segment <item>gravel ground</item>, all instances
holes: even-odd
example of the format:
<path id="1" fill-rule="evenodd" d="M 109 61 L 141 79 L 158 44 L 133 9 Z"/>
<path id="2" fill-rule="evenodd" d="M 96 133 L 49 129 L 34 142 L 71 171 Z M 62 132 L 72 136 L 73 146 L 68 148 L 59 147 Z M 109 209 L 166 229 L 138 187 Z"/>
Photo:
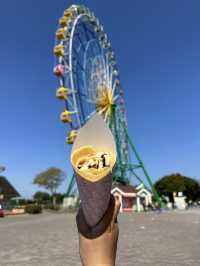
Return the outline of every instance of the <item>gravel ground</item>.
<path id="1" fill-rule="evenodd" d="M 165 212 L 161 214 L 150 213 L 144 214 L 121 214 L 119 218 L 120 232 L 117 260 L 117 266 L 147 266 L 151 265 L 158 266 L 200 266 L 200 210 L 189 210 L 187 211 Z M 81 266 L 79 259 L 78 248 L 78 241 L 75 224 L 75 214 L 41 214 L 43 215 L 29 216 L 7 217 L 0 220 L 0 266 L 39 266 L 43 265 L 48 266 Z"/>

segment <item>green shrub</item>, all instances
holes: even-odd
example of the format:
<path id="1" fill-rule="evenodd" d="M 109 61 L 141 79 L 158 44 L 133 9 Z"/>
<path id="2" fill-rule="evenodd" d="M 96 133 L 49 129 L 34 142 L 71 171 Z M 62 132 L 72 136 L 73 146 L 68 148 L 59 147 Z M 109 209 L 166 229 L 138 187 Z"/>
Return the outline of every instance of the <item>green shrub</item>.
<path id="1" fill-rule="evenodd" d="M 50 200 L 50 196 L 47 192 L 40 191 L 36 192 L 33 196 L 34 200 L 38 202 L 40 204 L 44 204 L 49 202 Z"/>
<path id="2" fill-rule="evenodd" d="M 63 200 L 65 196 L 65 195 L 60 193 L 56 193 L 57 194 L 54 194 L 55 199 L 56 197 L 56 203 L 58 204 L 62 204 Z M 52 195 L 51 197 L 51 198 L 53 202 Z"/>
<path id="3" fill-rule="evenodd" d="M 60 205 L 56 204 L 58 205 L 48 204 L 46 206 L 45 204 L 45 209 L 53 210 L 57 211 L 60 210 Z"/>
<path id="4" fill-rule="evenodd" d="M 31 204 L 27 205 L 25 207 L 25 212 L 29 214 L 38 214 L 42 212 L 42 208 L 41 205 Z"/>

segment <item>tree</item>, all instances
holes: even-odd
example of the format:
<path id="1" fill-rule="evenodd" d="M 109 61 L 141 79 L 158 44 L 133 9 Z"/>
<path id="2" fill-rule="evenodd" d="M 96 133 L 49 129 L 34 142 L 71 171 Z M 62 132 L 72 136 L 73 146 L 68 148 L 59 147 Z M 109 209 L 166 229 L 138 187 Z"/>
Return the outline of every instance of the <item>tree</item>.
<path id="1" fill-rule="evenodd" d="M 183 192 L 187 199 L 187 201 L 190 200 L 196 201 L 198 199 L 199 195 L 199 186 L 198 182 L 194 179 L 187 177 L 180 175 L 182 174 L 176 173 L 178 174 L 172 174 L 168 176 L 165 176 L 159 180 L 155 183 L 155 187 L 159 194 L 161 195 L 165 195 L 169 196 L 170 199 L 173 203 L 173 192 Z"/>
<path id="2" fill-rule="evenodd" d="M 49 199 L 51 198 L 49 194 L 49 193 L 41 191 L 36 192 L 33 196 L 33 198 L 40 204 L 42 203 L 46 203 L 51 200 Z"/>
<path id="3" fill-rule="evenodd" d="M 33 183 L 50 191 L 51 194 L 53 199 L 53 205 L 57 204 L 56 203 L 56 199 L 55 195 L 58 188 L 64 180 L 65 178 L 65 174 L 61 169 L 54 167 L 52 167 L 36 175 L 33 181 Z"/>
<path id="4" fill-rule="evenodd" d="M 59 205 L 60 204 L 62 203 L 65 196 L 66 195 L 61 193 L 57 193 L 55 194 L 56 200 L 56 201 Z"/>

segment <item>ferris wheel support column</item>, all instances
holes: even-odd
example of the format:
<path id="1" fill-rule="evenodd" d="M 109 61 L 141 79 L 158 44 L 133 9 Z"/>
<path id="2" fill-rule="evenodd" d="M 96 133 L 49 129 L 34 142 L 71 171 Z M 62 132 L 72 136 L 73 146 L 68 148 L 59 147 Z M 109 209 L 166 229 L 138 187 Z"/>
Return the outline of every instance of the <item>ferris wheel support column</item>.
<path id="1" fill-rule="evenodd" d="M 72 175 L 70 180 L 69 181 L 69 182 L 66 194 L 67 197 L 71 195 L 70 194 L 74 185 L 75 181 L 75 179 L 74 175 Z"/>
<path id="2" fill-rule="evenodd" d="M 114 103 L 111 108 L 112 108 L 111 115 L 110 123 L 110 127 L 114 126 L 114 132 L 116 133 L 115 136 L 117 144 L 116 147 L 117 145 L 117 156 L 118 154 L 117 165 L 118 169 L 116 169 L 120 171 L 120 176 L 116 178 L 120 179 L 118 180 L 120 181 L 124 181 L 125 179 L 125 169 L 122 168 L 122 163 L 121 154 L 119 150 L 120 147 L 119 144 L 120 143 L 118 133 L 117 135 L 116 119 L 116 106 Z"/>
<path id="3" fill-rule="evenodd" d="M 157 191 L 154 186 L 152 181 L 145 167 L 143 162 L 140 157 L 133 143 L 128 134 L 127 129 L 124 125 L 124 130 L 129 143 L 141 167 L 148 182 L 148 183 L 150 186 L 155 197 L 157 202 L 159 203 L 161 207 L 163 207 L 163 203 Z"/>

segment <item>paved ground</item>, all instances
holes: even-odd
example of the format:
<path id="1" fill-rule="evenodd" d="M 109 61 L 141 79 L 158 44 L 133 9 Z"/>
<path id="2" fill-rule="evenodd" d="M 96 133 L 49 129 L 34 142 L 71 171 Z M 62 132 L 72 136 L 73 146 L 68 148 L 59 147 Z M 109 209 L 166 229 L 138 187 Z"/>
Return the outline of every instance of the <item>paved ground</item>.
<path id="1" fill-rule="evenodd" d="M 159 215 L 150 213 L 146 214 L 128 214 L 120 215 L 119 219 L 120 229 L 120 234 L 117 263 L 117 266 L 177 266 L 200 266 L 200 210 L 192 210 L 181 212 L 171 212 L 163 213 Z M 78 251 L 78 242 L 73 214 L 43 214 L 36 216 L 7 217 L 0 220 L 0 266 L 6 266 L 80 266 Z"/>

